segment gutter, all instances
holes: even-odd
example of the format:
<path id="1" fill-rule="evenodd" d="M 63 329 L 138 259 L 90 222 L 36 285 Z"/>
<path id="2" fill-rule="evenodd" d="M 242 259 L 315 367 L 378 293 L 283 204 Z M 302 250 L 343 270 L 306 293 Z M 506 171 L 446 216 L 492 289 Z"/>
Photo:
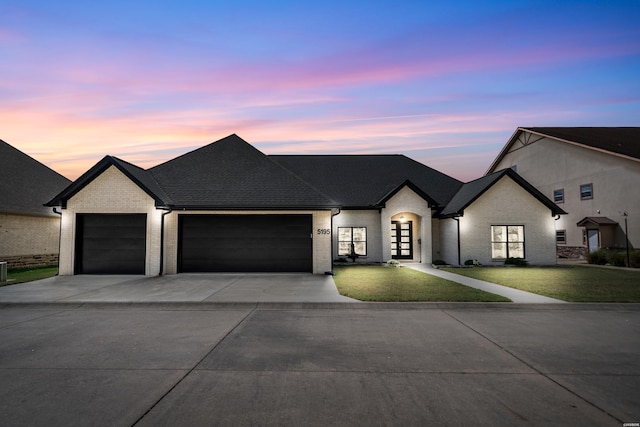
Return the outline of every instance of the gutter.
<path id="1" fill-rule="evenodd" d="M 164 273 L 164 244 L 165 226 L 164 228 L 165 220 L 165 216 L 173 212 L 173 210 L 171 207 L 165 208 L 158 208 L 166 211 L 161 214 L 161 224 L 160 247 L 160 255 L 159 272 L 159 276 L 162 276 Z"/>
<path id="2" fill-rule="evenodd" d="M 60 216 L 59 232 L 59 236 L 58 263 L 58 276 L 60 273 L 60 258 L 61 252 L 62 232 L 62 212 L 57 210 L 57 207 L 53 207 L 53 212 L 58 215 Z"/>
<path id="3" fill-rule="evenodd" d="M 339 208 L 338 207 L 336 213 L 332 213 L 330 222 L 331 232 L 331 269 L 329 272 L 325 272 L 325 274 L 334 275 L 333 270 L 332 271 L 334 257 L 333 232 L 333 218 L 341 213 L 341 209 Z"/>
<path id="4" fill-rule="evenodd" d="M 460 267 L 461 263 L 461 250 L 460 231 L 460 227 L 459 216 L 452 216 L 451 218 L 457 222 L 457 252 L 458 264 Z"/>

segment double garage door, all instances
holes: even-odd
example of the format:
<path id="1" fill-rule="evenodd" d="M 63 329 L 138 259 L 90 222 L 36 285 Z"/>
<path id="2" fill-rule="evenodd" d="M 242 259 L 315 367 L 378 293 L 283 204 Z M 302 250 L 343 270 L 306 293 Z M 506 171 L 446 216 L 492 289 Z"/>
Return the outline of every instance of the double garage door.
<path id="1" fill-rule="evenodd" d="M 178 239 L 178 272 L 312 272 L 312 215 L 180 215 Z M 77 218 L 75 270 L 76 274 L 145 274 L 147 219 L 145 214 L 78 214 Z"/>
<path id="2" fill-rule="evenodd" d="M 312 215 L 180 215 L 179 222 L 178 272 L 312 272 Z"/>

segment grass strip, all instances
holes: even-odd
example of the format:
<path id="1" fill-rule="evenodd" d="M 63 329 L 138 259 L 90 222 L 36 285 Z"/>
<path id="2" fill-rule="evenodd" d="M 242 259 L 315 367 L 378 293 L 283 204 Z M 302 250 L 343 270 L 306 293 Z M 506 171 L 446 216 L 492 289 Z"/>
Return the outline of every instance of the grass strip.
<path id="1" fill-rule="evenodd" d="M 350 266 L 335 266 L 334 271 L 334 280 L 341 295 L 364 301 L 387 302 L 435 301 L 476 302 L 509 302 L 510 300 L 501 296 L 489 293 L 411 269 L 405 268 L 365 265 L 354 265 Z"/>
<path id="2" fill-rule="evenodd" d="M 635 303 L 640 302 L 640 272 L 583 266 L 557 266 L 553 267 L 532 267 L 516 268 L 491 267 L 457 268 L 444 268 L 445 271 L 550 297 L 572 302 L 624 302 Z"/>
<path id="3" fill-rule="evenodd" d="M 58 274 L 58 266 L 50 266 L 46 267 L 31 268 L 17 269 L 11 269 L 7 271 L 7 281 L 3 282 L 0 282 L 0 286 L 10 285 L 28 282 L 52 277 Z"/>

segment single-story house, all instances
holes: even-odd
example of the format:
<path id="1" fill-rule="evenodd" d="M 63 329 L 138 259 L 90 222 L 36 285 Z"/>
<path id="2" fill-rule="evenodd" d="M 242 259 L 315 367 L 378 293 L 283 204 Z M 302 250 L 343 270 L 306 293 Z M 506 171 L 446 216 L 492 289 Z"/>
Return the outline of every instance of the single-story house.
<path id="1" fill-rule="evenodd" d="M 191 272 L 307 272 L 322 274 L 331 270 L 334 259 L 351 257 L 356 262 L 384 262 L 391 259 L 431 264 L 437 258 L 456 265 L 473 258 L 484 264 L 500 264 L 508 257 L 525 258 L 532 264 L 552 264 L 556 262 L 554 222 L 563 211 L 511 169 L 506 169 L 466 184 L 402 155 L 265 155 L 235 134 L 146 170 L 112 156 L 105 157 L 47 204 L 62 210 L 60 265 L 60 274 L 133 273 L 151 275 Z"/>
<path id="2" fill-rule="evenodd" d="M 8 268 L 34 267 L 58 264 L 58 259 L 60 228 L 60 216 L 42 204 L 45 200 L 49 200 L 69 185 L 71 181 L 31 157 L 0 139 L 0 262 L 7 262 Z"/>

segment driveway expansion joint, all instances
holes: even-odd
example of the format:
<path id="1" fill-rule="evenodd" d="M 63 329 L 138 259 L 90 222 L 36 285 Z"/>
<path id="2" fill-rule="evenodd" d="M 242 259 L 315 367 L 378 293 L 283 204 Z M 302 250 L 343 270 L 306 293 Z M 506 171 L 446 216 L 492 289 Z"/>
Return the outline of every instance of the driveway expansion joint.
<path id="1" fill-rule="evenodd" d="M 140 422 L 166 397 L 177 387 L 212 353 L 219 347 L 221 343 L 241 325 L 257 310 L 255 308 L 247 313 L 236 325 L 229 329 L 225 335 L 201 358 L 189 369 L 185 373 L 178 381 L 174 384 L 148 408 L 146 412 L 135 421 L 132 425 L 132 427 L 136 425 Z"/>
<path id="2" fill-rule="evenodd" d="M 513 352 L 498 343 L 484 334 L 447 311 L 443 310 L 444 313 L 465 327 L 472 331 L 498 348 L 502 351 L 508 354 L 544 378 L 553 383 L 587 404 L 598 410 L 617 421 L 621 425 L 624 421 L 618 418 L 613 414 L 570 388 L 549 376 L 553 374 L 547 374 L 517 355 Z"/>

